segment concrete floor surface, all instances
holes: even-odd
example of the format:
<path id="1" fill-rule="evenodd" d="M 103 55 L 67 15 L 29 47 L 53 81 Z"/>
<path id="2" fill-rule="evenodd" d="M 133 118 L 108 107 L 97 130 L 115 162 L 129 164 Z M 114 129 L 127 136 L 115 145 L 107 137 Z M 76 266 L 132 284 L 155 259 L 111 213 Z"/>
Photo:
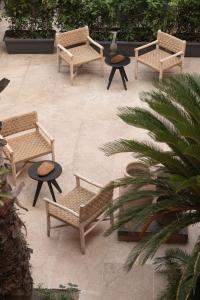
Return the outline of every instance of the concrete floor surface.
<path id="1" fill-rule="evenodd" d="M 117 117 L 117 108 L 121 106 L 145 106 L 139 98 L 140 92 L 152 90 L 154 81 L 158 78 L 158 74 L 143 66 L 138 67 L 140 71 L 138 80 L 134 81 L 134 58 L 126 69 L 129 80 L 127 92 L 124 90 L 118 73 L 116 75 L 108 92 L 106 88 L 110 69 L 107 65 L 103 73 L 98 62 L 91 63 L 83 67 L 75 79 L 75 86 L 70 86 L 68 69 L 63 65 L 61 73 L 57 73 L 56 60 L 56 54 L 50 55 L 7 55 L 3 42 L 0 42 L 0 65 L 1 77 L 8 77 L 11 81 L 9 85 L 0 96 L 0 119 L 36 110 L 38 113 L 40 122 L 56 140 L 55 145 L 56 160 L 62 165 L 63 172 L 58 181 L 64 193 L 68 192 L 75 184 L 73 173 L 77 172 L 101 184 L 105 184 L 110 180 L 123 175 L 127 163 L 136 159 L 129 154 L 122 154 L 107 158 L 98 148 L 105 143 L 120 138 L 133 138 L 143 139 L 147 138 L 146 132 L 126 125 Z M 27 176 L 27 169 L 19 179 L 25 181 L 26 185 L 20 196 L 21 203 L 29 209 L 28 213 L 21 211 L 21 216 L 26 223 L 28 233 L 27 238 L 29 244 L 33 251 L 31 262 L 35 286 L 41 283 L 48 287 L 53 287 L 70 282 L 77 283 L 82 291 L 80 300 L 114 300 L 153 300 L 164 283 L 163 278 L 154 272 L 151 262 L 144 266 L 135 266 L 127 275 L 123 270 L 123 264 L 134 243 L 117 242 L 116 233 L 106 238 L 102 235 L 109 225 L 106 221 L 98 226 L 88 237 L 86 243 L 86 256 L 80 253 L 78 231 L 70 227 L 59 228 L 53 231 L 49 239 L 46 235 L 46 220 L 44 204 L 42 200 L 44 196 L 50 197 L 47 185 L 43 187 L 35 209 L 32 205 L 36 183 Z M 200 58 L 186 58 L 184 72 L 200 72 Z M 198 226 L 189 228 L 189 242 L 184 248 L 190 250 L 196 238 Z M 165 249 L 170 246 L 163 245 L 157 254 L 163 254 Z M 3 23 L 0 30 L 1 38 L 5 28 Z M 177 71 L 176 67 L 172 72 Z"/>

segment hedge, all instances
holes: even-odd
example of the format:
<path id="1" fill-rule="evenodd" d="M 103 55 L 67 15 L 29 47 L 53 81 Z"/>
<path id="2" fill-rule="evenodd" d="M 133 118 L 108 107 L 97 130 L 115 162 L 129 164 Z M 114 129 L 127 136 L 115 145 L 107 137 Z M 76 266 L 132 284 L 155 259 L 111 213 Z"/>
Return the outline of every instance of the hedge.
<path id="1" fill-rule="evenodd" d="M 114 28 L 119 28 L 118 39 L 126 41 L 149 41 L 154 39 L 158 29 L 162 30 L 188 40 L 200 41 L 200 0 L 106 0 L 29 0 L 5 0 L 5 15 L 11 23 L 11 29 L 17 33 L 25 29 L 29 31 L 32 36 L 34 36 L 34 30 L 40 30 L 45 36 L 45 32 L 52 30 L 53 23 L 61 31 L 77 28 L 84 25 L 89 25 L 91 36 L 97 40 L 110 40 L 110 31 Z"/>

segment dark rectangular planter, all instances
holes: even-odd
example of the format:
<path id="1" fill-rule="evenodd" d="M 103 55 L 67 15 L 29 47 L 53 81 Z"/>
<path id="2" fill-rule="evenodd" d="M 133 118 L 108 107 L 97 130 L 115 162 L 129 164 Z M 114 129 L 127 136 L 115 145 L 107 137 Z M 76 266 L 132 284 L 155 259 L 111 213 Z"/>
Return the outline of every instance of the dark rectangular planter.
<path id="1" fill-rule="evenodd" d="M 186 49 L 186 55 L 184 56 L 189 57 L 200 57 L 200 42 L 187 42 Z"/>
<path id="2" fill-rule="evenodd" d="M 149 42 L 129 42 L 119 41 L 117 42 L 118 48 L 118 52 L 121 53 L 122 53 L 128 56 L 134 56 L 134 48 L 136 48 L 144 45 L 148 43 Z M 185 57 L 200 57 L 200 43 L 196 42 L 187 42 L 186 51 Z M 98 42 L 103 46 L 104 46 L 104 56 L 108 56 L 110 51 L 110 42 L 108 41 L 102 41 Z M 141 51 L 141 53 L 145 53 L 154 48 L 156 48 L 153 46 Z"/>
<path id="3" fill-rule="evenodd" d="M 0 294 L 0 300 L 42 300 L 45 298 L 38 292 L 37 288 L 36 290 L 35 288 L 31 294 L 32 295 L 22 296 L 1 296 Z M 79 298 L 80 292 L 74 292 L 71 294 L 71 298 L 74 300 L 79 300 Z M 53 289 L 51 290 L 55 293 L 55 297 L 56 295 L 59 296 L 61 292 L 62 294 L 62 290 L 57 289 Z M 57 300 L 57 297 L 53 299 L 56 300 Z"/>
<path id="4" fill-rule="evenodd" d="M 54 47 L 55 35 L 50 38 L 38 38 L 34 39 L 24 38 L 17 38 L 9 37 L 8 35 L 8 31 L 6 31 L 4 37 L 4 39 L 7 51 L 10 54 L 50 54 L 54 52 Z"/>

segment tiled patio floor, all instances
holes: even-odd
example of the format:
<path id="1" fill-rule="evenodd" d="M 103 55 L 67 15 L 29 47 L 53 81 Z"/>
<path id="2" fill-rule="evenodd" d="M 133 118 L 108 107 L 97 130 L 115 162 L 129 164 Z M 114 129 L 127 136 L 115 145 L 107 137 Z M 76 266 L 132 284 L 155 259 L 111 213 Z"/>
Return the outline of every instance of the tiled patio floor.
<path id="1" fill-rule="evenodd" d="M 97 63 L 92 63 L 81 69 L 75 80 L 75 86 L 70 86 L 67 68 L 63 67 L 61 73 L 57 73 L 56 62 L 56 54 L 50 55 L 7 55 L 3 43 L 0 43 L 0 65 L 1 77 L 6 77 L 11 80 L 10 84 L 0 96 L 0 118 L 6 117 L 34 110 L 38 112 L 40 121 L 49 132 L 56 140 L 55 146 L 56 160 L 63 166 L 63 172 L 58 181 L 64 192 L 69 191 L 75 183 L 72 174 L 77 172 L 102 184 L 123 174 L 126 164 L 134 159 L 129 155 L 123 154 L 108 158 L 97 148 L 105 143 L 120 137 L 136 137 L 143 140 L 146 136 L 144 131 L 125 125 L 117 116 L 117 107 L 122 106 L 141 106 L 145 105 L 139 100 L 139 93 L 152 89 L 154 81 L 158 76 L 145 67 L 140 67 L 140 74 L 138 82 L 134 80 L 134 59 L 127 68 L 127 74 L 129 78 L 128 90 L 124 91 L 120 78 L 116 76 L 109 91 L 105 90 L 110 69 L 106 65 L 104 74 Z M 79 248 L 79 239 L 78 232 L 70 227 L 54 230 L 50 238 L 46 237 L 46 222 L 44 206 L 41 198 L 49 195 L 48 187 L 44 186 L 35 208 L 31 207 L 36 186 L 25 171 L 20 179 L 25 181 L 26 185 L 20 197 L 22 203 L 28 208 L 29 212 L 20 212 L 26 223 L 28 234 L 27 238 L 33 253 L 31 261 L 34 281 L 36 287 L 40 282 L 49 287 L 57 287 L 60 283 L 64 284 L 68 282 L 77 283 L 83 291 L 80 299 L 95 300 L 110 300 L 114 299 L 123 300 L 153 300 L 162 285 L 162 278 L 154 273 L 151 263 L 143 267 L 136 265 L 127 276 L 121 268 L 133 244 L 118 242 L 115 234 L 107 238 L 103 237 L 103 233 L 108 226 L 107 222 L 100 225 L 93 234 L 89 235 L 87 241 L 86 255 L 81 255 Z M 184 71 L 189 72 L 200 72 L 200 58 L 186 58 Z M 195 238 L 197 226 L 190 228 L 189 244 L 185 248 L 190 249 Z M 167 246 L 163 246 L 158 253 L 162 253 Z M 4 29 L 2 23 L 1 37 Z"/>

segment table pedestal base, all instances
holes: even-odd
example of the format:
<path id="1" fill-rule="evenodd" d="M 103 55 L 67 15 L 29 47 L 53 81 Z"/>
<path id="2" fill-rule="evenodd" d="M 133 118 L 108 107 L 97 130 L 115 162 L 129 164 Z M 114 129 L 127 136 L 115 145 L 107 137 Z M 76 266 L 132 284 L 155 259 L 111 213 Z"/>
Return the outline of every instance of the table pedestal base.
<path id="1" fill-rule="evenodd" d="M 107 85 L 107 90 L 109 90 L 111 84 L 115 73 L 117 69 L 118 70 L 119 70 L 121 77 L 124 87 L 125 90 L 127 90 L 126 83 L 127 80 L 128 82 L 128 78 L 125 71 L 124 67 L 112 67 L 111 72 L 109 78 L 108 87 Z"/>
<path id="2" fill-rule="evenodd" d="M 50 180 L 52 181 L 47 181 L 47 185 L 48 184 L 51 195 L 54 202 L 56 202 L 56 200 L 55 195 L 53 189 L 53 185 L 61 194 L 62 192 L 62 191 L 56 180 Z M 33 207 L 35 206 L 41 190 L 42 186 L 44 182 L 45 181 L 38 181 L 38 182 L 35 194 L 33 203 Z"/>

